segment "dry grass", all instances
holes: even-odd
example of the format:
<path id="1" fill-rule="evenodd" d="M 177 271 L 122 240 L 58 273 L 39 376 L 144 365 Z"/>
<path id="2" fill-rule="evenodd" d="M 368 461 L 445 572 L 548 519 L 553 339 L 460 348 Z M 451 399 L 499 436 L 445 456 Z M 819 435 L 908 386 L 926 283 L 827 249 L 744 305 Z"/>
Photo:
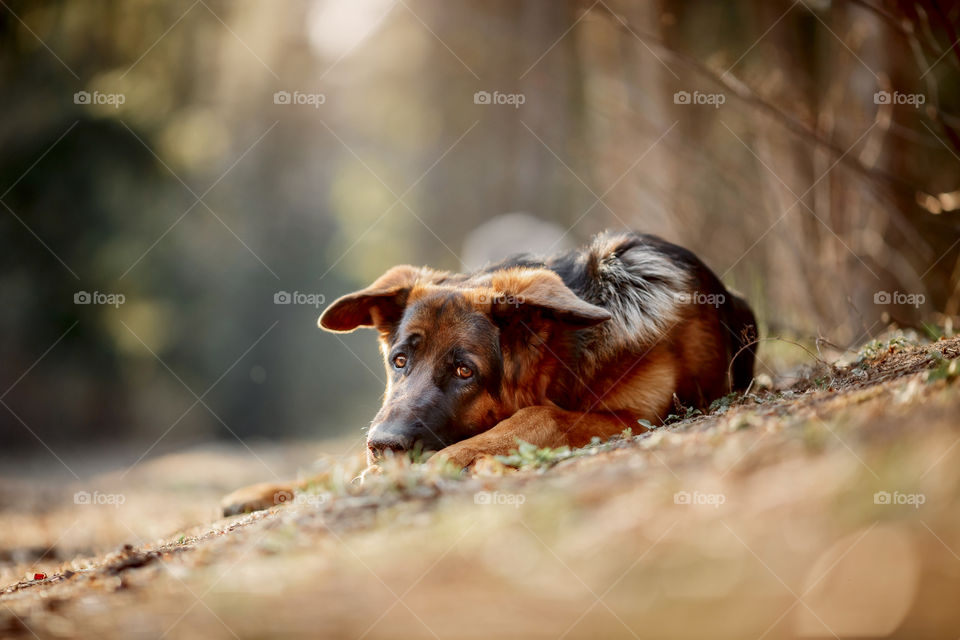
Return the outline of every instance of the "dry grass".
<path id="1" fill-rule="evenodd" d="M 4 581 L 10 584 L 0 596 L 0 635 L 15 637 L 325 637 L 329 638 L 488 637 L 665 637 L 714 638 L 896 635 L 903 637 L 939 637 L 960 629 L 960 508 L 959 386 L 956 380 L 960 338 L 919 346 L 899 342 L 870 348 L 844 365 L 818 367 L 789 390 L 763 390 L 718 404 L 710 414 L 690 417 L 639 437 L 627 437 L 568 456 L 541 452 L 539 463 L 521 471 L 492 463 L 470 478 L 397 460 L 361 485 L 348 482 L 363 465 L 358 454 L 321 462 L 318 482 L 292 502 L 269 511 L 213 521 L 217 494 L 238 485 L 234 459 L 217 473 L 212 453 L 192 461 L 218 480 L 176 491 L 174 478 L 193 478 L 182 460 L 158 464 L 152 476 L 119 486 L 128 498 L 123 507 L 66 505 L 45 494 L 3 512 Z M 54 544 L 53 558 L 37 559 L 28 550 Z M 45 573 L 45 580 L 21 580 L 31 573 Z M 125 540 L 135 545 L 108 552 Z"/>

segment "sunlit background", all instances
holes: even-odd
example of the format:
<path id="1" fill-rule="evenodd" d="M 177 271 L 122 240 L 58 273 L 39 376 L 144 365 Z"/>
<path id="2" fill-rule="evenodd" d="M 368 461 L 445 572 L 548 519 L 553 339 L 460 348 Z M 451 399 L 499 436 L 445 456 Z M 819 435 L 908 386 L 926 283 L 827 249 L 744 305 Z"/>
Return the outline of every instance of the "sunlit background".
<path id="1" fill-rule="evenodd" d="M 4 0 L 0 9 L 0 401 L 0 454 L 9 464 L 29 458 L 61 474 L 60 466 L 108 443 L 114 465 L 125 466 L 202 442 L 345 436 L 356 442 L 379 404 L 384 379 L 372 334 L 330 335 L 315 327 L 322 306 L 401 262 L 458 270 L 514 249 L 566 249 L 607 227 L 650 231 L 692 249 L 756 308 L 766 335 L 784 335 L 813 347 L 818 336 L 837 349 L 861 343 L 892 323 L 924 333 L 948 326 L 960 311 L 960 57 L 953 28 L 960 16 L 958 5 L 855 2 L 551 1 L 330 0 L 274 2 L 200 0 L 196 2 Z M 764 344 L 761 369 L 774 377 L 785 356 Z"/>

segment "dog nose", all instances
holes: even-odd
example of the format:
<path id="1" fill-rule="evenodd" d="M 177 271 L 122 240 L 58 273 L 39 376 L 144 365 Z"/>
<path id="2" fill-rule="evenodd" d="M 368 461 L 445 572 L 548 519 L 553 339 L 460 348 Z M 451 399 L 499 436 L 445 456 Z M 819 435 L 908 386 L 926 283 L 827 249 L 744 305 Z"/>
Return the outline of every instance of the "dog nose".
<path id="1" fill-rule="evenodd" d="M 372 431 L 367 442 L 368 451 L 375 457 L 380 458 L 388 451 L 401 452 L 409 450 L 413 447 L 413 442 L 412 438 L 403 434 L 392 431 L 388 428 L 378 427 Z"/>

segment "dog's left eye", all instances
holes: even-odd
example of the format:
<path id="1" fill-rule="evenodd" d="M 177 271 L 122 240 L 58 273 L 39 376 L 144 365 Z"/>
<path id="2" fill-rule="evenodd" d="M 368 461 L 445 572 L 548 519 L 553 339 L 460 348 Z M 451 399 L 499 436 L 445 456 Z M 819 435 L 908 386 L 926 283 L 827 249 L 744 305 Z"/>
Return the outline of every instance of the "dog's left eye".
<path id="1" fill-rule="evenodd" d="M 473 375 L 473 371 L 468 367 L 463 365 L 459 365 L 456 370 L 456 374 L 459 378 L 464 379 L 470 379 Z"/>

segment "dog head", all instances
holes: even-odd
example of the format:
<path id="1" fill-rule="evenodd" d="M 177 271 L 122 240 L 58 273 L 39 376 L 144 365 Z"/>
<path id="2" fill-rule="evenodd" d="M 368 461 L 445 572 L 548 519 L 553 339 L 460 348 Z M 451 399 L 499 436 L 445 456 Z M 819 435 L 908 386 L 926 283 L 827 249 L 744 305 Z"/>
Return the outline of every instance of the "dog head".
<path id="1" fill-rule="evenodd" d="M 367 288 L 337 299 L 319 318 L 321 328 L 341 333 L 365 326 L 377 329 L 387 374 L 387 386 L 382 407 L 374 419 L 368 435 L 368 457 L 373 461 L 387 451 L 434 451 L 487 430 L 525 406 L 541 403 L 566 341 L 572 332 L 609 320 L 610 313 L 577 297 L 554 272 L 539 268 L 514 268 L 468 277 L 408 266 L 392 268 Z M 542 365 L 549 350 L 553 366 Z"/>

